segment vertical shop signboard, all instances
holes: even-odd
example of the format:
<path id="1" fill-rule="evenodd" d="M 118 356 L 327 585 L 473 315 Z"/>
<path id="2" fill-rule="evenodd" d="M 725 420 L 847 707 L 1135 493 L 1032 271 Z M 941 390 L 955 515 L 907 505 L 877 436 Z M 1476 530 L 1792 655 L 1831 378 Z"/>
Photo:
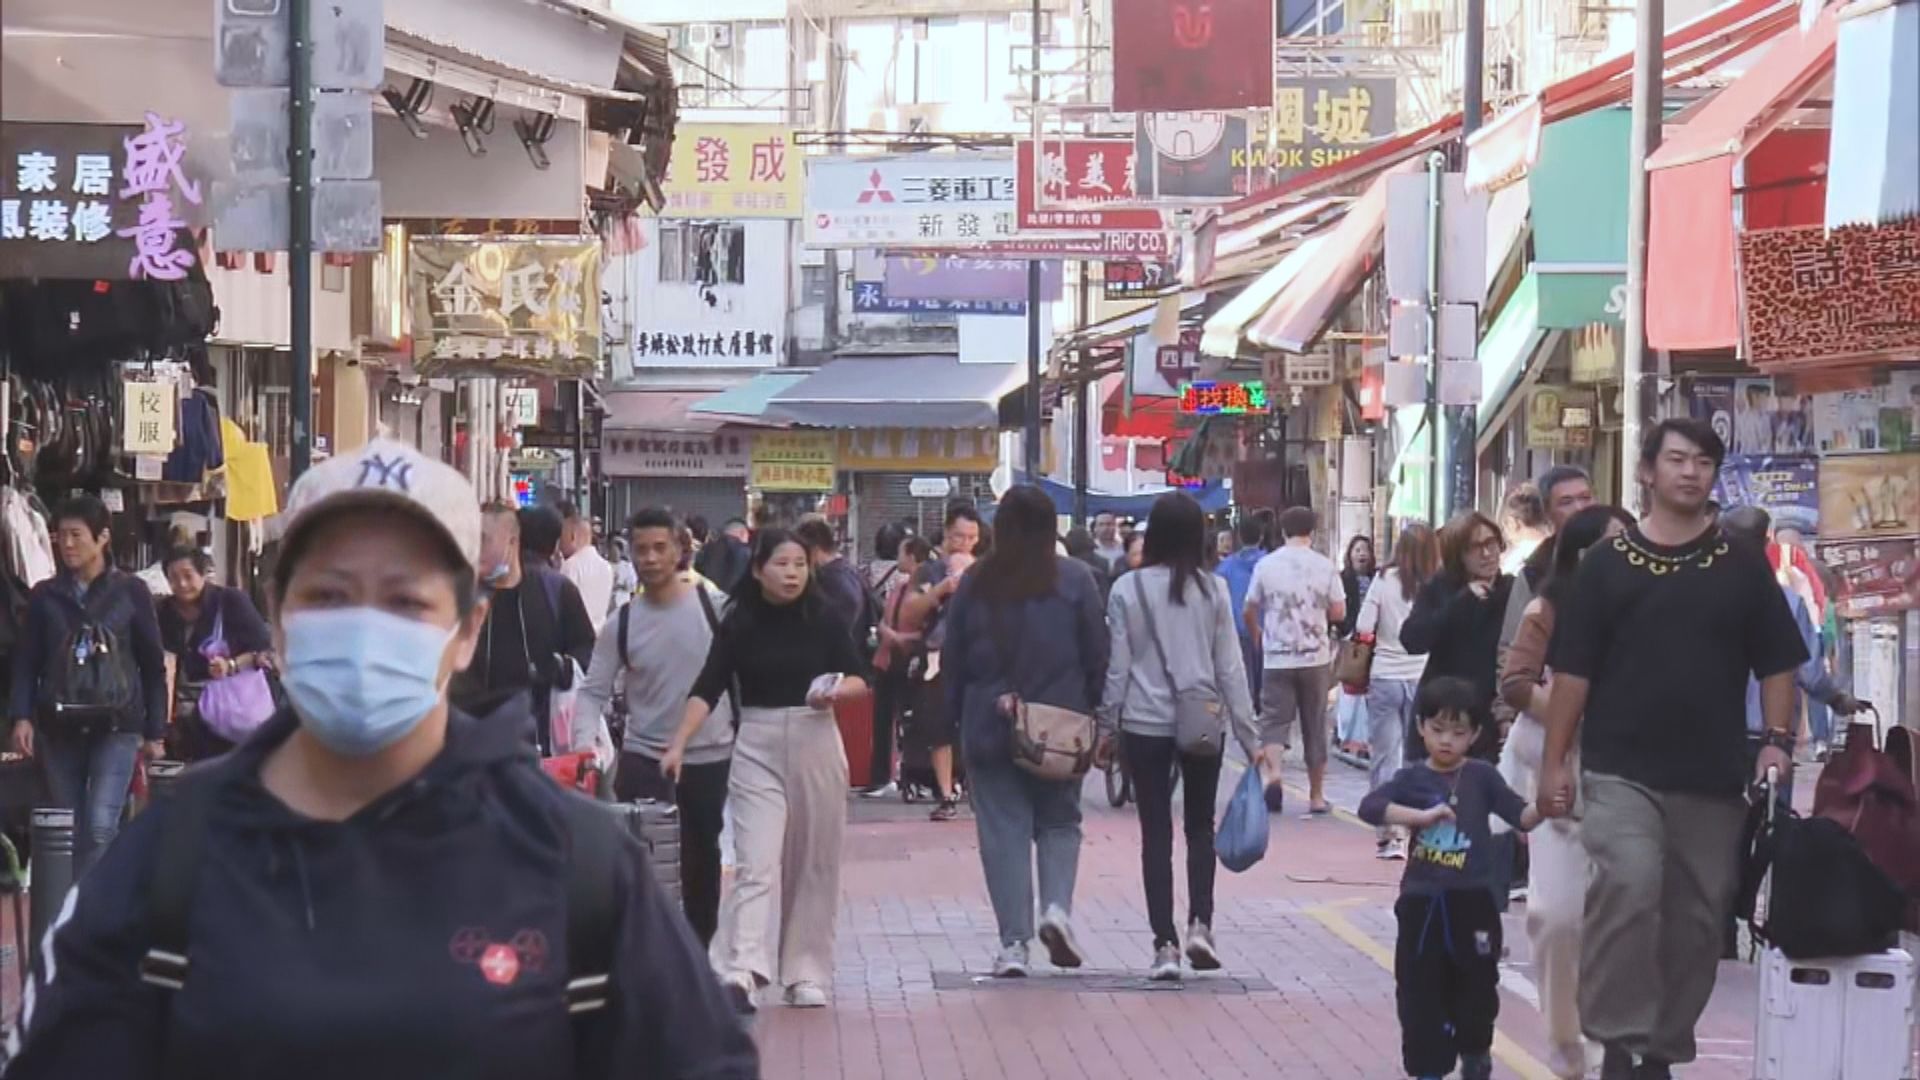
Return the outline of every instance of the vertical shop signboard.
<path id="1" fill-rule="evenodd" d="M 173 451 L 176 437 L 176 416 L 178 405 L 178 391 L 174 383 L 150 382 L 129 382 L 123 385 L 122 452 L 133 455 L 167 455 Z"/>

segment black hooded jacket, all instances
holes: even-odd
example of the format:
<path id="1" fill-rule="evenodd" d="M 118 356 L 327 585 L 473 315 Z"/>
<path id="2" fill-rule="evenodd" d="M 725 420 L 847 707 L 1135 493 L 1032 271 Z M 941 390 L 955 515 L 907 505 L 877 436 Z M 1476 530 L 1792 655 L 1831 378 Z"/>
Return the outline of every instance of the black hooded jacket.
<path id="1" fill-rule="evenodd" d="M 615 884 L 617 920 L 608 1008 L 573 1022 L 565 1004 L 569 835 L 562 800 L 576 797 L 543 775 L 511 723 L 452 716 L 445 751 L 417 778 L 341 823 L 319 822 L 294 814 L 261 786 L 259 764 L 297 725 L 284 711 L 230 758 L 214 795 L 188 927 L 190 968 L 183 990 L 165 991 L 141 982 L 137 968 L 149 942 L 150 885 L 158 846 L 174 804 L 163 798 L 128 827 L 62 907 L 23 1011 L 22 1030 L 9 1035 L 6 1080 L 231 1078 L 393 1080 L 448 1077 L 476 1080 L 753 1080 L 758 1058 L 682 917 L 653 882 L 638 842 L 627 837 Z"/>

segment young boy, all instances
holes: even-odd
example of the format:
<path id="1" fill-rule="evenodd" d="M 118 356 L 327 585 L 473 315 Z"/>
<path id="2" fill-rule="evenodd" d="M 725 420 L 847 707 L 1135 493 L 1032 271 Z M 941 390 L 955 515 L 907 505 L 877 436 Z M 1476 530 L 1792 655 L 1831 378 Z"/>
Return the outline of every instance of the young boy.
<path id="1" fill-rule="evenodd" d="M 1490 816 L 1496 814 L 1520 831 L 1532 830 L 1541 816 L 1507 785 L 1493 765 L 1466 757 L 1478 731 L 1491 723 L 1491 715 L 1470 681 L 1439 677 L 1421 688 L 1415 704 L 1428 759 L 1403 769 L 1363 800 L 1358 815 L 1369 824 L 1402 826 L 1414 833 L 1397 905 L 1396 994 L 1406 1073 L 1420 1079 L 1446 1077 L 1459 1059 L 1462 1080 L 1487 1080 L 1493 1072 L 1490 1051 L 1499 1004 L 1498 985 L 1503 932 L 1493 893 L 1507 884 L 1495 879 L 1495 862 L 1488 857 Z"/>

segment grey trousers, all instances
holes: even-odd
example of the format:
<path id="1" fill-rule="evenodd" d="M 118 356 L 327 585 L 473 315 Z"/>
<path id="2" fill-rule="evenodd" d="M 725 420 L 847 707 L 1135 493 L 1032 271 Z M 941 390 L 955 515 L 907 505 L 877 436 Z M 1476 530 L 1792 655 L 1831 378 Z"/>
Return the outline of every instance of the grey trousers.
<path id="1" fill-rule="evenodd" d="M 1694 1028 L 1714 988 L 1724 935 L 1738 884 L 1739 846 L 1746 810 L 1743 800 L 1654 791 L 1618 777 L 1588 771 L 1582 780 L 1585 815 L 1580 831 L 1592 867 L 1585 901 L 1585 924 L 1581 944 L 1579 1010 L 1585 1033 L 1592 1040 L 1674 1063 L 1695 1060 Z"/>

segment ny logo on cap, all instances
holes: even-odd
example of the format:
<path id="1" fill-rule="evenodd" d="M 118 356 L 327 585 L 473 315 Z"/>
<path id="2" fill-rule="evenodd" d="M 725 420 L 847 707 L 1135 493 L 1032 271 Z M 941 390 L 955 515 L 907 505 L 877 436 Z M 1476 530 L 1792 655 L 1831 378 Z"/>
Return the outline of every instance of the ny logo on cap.
<path id="1" fill-rule="evenodd" d="M 396 489 L 403 492 L 410 492 L 413 462 L 403 457 L 390 460 L 377 454 L 366 457 L 361 463 L 361 471 L 356 487 L 377 486 Z"/>

